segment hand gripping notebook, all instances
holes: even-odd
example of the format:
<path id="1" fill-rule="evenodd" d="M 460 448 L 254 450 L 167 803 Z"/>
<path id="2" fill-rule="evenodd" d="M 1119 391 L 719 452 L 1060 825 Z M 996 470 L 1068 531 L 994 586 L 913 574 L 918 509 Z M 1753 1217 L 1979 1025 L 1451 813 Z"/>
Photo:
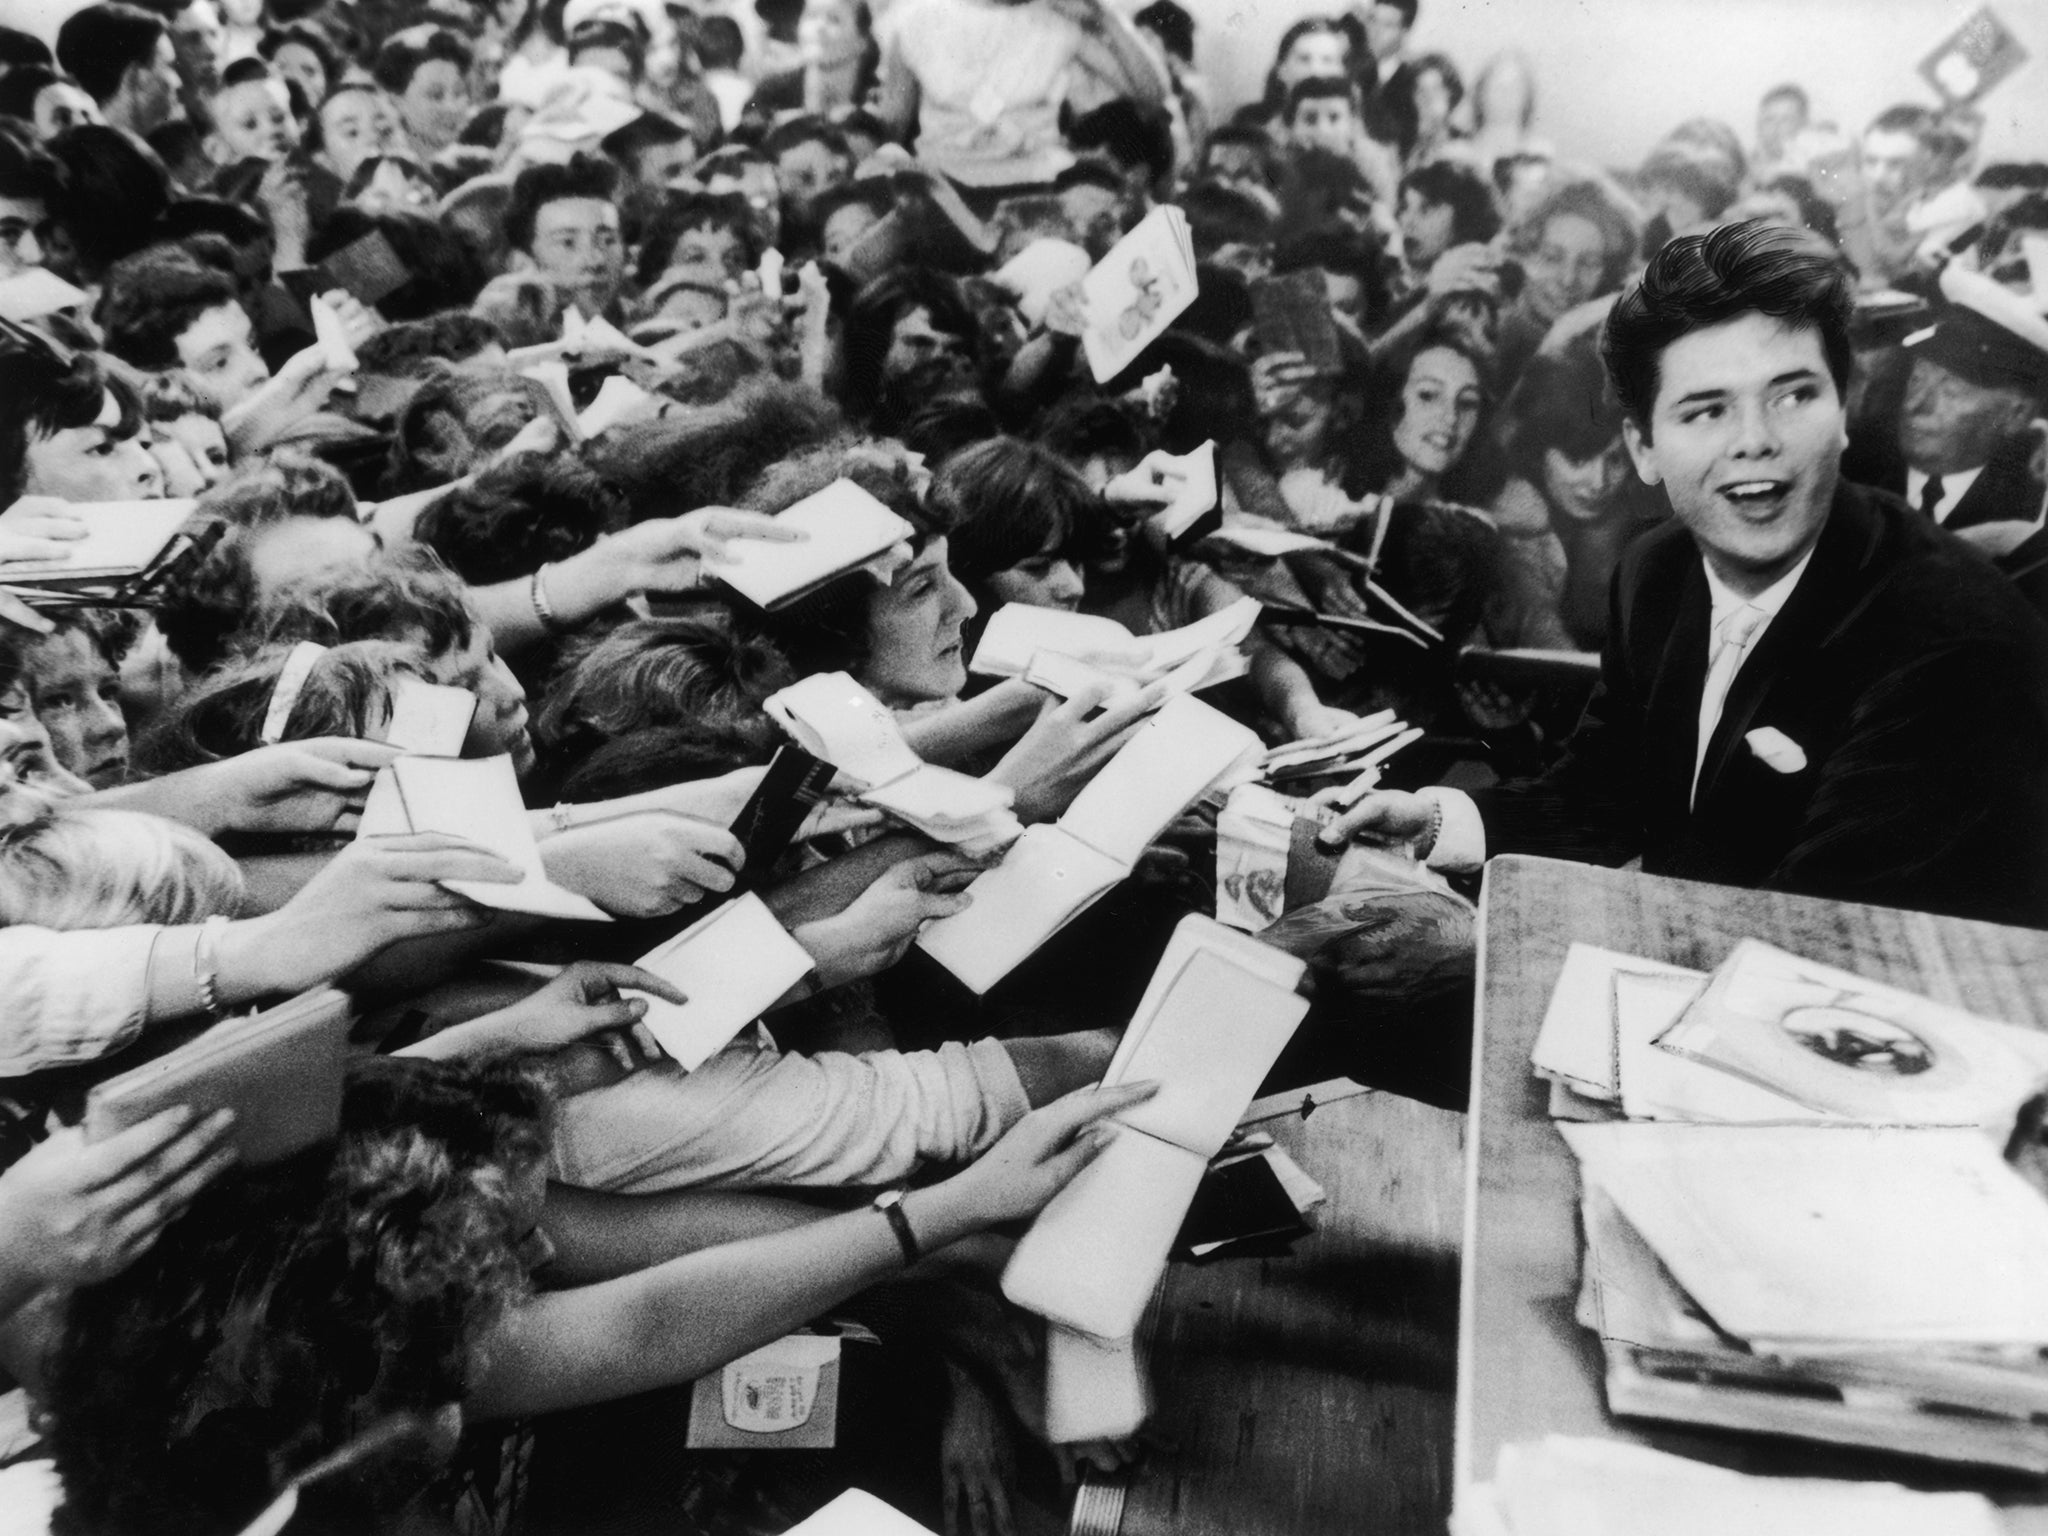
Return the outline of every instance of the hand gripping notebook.
<path id="1" fill-rule="evenodd" d="M 1154 837 L 1210 788 L 1256 758 L 1263 746 L 1256 734 L 1193 697 L 1175 697 L 1135 733 L 1077 797 L 1056 824 L 1029 827 L 998 866 L 980 875 L 968 888 L 973 904 L 967 910 L 927 926 L 917 944 L 973 991 L 982 994 L 1129 873 Z"/>
<path id="2" fill-rule="evenodd" d="M 787 933 L 758 896 L 748 893 L 726 903 L 635 962 L 678 987 L 689 1000 L 680 1005 L 649 996 L 643 1022 L 667 1054 L 688 1072 L 696 1069 L 769 1008 L 813 968 L 812 956 Z"/>
<path id="3" fill-rule="evenodd" d="M 191 518 L 197 503 L 189 499 L 83 503 L 56 501 L 46 497 L 24 497 L 0 514 L 0 526 L 12 519 L 36 516 L 49 511 L 60 512 L 84 523 L 86 537 L 67 545 L 63 553 L 53 558 L 10 562 L 0 566 L 0 585 L 56 589 L 135 576 L 146 570 L 163 554 Z"/>
<path id="4" fill-rule="evenodd" d="M 177 1105 L 188 1106 L 202 1117 L 225 1107 L 237 1113 L 232 1139 L 244 1166 L 277 1161 L 338 1132 L 344 1064 L 353 1008 L 346 994 L 325 988 L 304 993 L 274 1008 L 220 1023 L 178 1049 L 93 1087 L 84 1110 L 87 1140 L 100 1142 Z"/>
<path id="5" fill-rule="evenodd" d="M 483 906 L 541 916 L 609 922 L 609 916 L 586 898 L 554 884 L 546 875 L 508 755 L 477 760 L 405 755 L 380 770 L 358 836 L 435 832 L 466 839 L 507 861 L 523 873 L 518 884 L 465 880 L 444 881 L 446 888 Z M 377 790 L 385 783 L 391 787 L 381 797 Z"/>
<path id="6" fill-rule="evenodd" d="M 1308 1008 L 1296 991 L 1306 964 L 1195 914 L 1178 925 L 1103 1081 L 1106 1085 L 1151 1079 L 1161 1085 L 1155 1097 L 1119 1115 L 1115 1138 L 1037 1217 L 1006 1267 L 1002 1286 L 1009 1300 L 1058 1324 L 1108 1341 L 1132 1337 L 1210 1159 L 1221 1148 Z"/>
<path id="7" fill-rule="evenodd" d="M 923 762 L 909 745 L 888 709 L 844 672 L 815 674 L 767 698 L 763 706 L 805 751 L 832 764 L 851 785 L 856 797 L 942 842 L 974 849 L 999 847 L 1017 837 L 1018 824 L 1009 809 L 1014 794 L 1006 787 Z"/>
<path id="8" fill-rule="evenodd" d="M 772 612 L 852 571 L 868 567 L 883 584 L 907 561 L 899 549 L 915 536 L 914 527 L 852 481 L 841 479 L 775 515 L 779 525 L 803 532 L 807 538 L 792 542 L 740 539 L 730 542 L 726 559 L 711 568 L 711 573 L 756 606 Z"/>

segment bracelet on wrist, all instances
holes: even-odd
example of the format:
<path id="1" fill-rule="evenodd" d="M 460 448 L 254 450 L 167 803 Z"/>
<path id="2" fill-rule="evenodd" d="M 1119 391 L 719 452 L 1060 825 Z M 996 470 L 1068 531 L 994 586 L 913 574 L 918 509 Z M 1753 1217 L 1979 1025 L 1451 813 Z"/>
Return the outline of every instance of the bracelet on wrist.
<path id="1" fill-rule="evenodd" d="M 569 627 L 559 620 L 548 598 L 544 579 L 547 565 L 543 564 L 532 573 L 529 584 L 529 598 L 535 617 L 544 633 L 555 635 L 566 633 Z"/>
<path id="2" fill-rule="evenodd" d="M 873 1208 L 885 1216 L 904 1255 L 906 1267 L 914 1266 L 923 1256 L 903 1207 L 904 1191 L 899 1188 L 891 1188 L 876 1196 L 872 1203 Z"/>
<path id="3" fill-rule="evenodd" d="M 231 919 L 223 915 L 212 915 L 202 923 L 193 951 L 193 979 L 203 1007 L 208 1014 L 217 1017 L 222 1013 L 218 992 L 218 949 L 220 938 Z"/>
<path id="4" fill-rule="evenodd" d="M 1442 798 L 1431 795 L 1429 802 L 1431 809 L 1431 820 L 1425 833 L 1415 846 L 1415 856 L 1418 862 L 1425 862 L 1434 850 L 1440 835 L 1444 816 Z"/>

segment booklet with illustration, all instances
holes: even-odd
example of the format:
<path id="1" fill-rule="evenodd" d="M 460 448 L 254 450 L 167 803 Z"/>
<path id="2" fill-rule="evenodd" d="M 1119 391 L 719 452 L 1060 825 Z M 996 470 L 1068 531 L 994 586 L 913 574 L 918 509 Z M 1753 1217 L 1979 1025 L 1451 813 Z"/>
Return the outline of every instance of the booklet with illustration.
<path id="1" fill-rule="evenodd" d="M 1192 240 L 1185 214 L 1175 205 L 1162 203 L 1126 234 L 1080 282 L 1087 319 L 1082 344 L 1095 382 L 1101 385 L 1122 372 L 1194 302 L 1198 289 Z"/>

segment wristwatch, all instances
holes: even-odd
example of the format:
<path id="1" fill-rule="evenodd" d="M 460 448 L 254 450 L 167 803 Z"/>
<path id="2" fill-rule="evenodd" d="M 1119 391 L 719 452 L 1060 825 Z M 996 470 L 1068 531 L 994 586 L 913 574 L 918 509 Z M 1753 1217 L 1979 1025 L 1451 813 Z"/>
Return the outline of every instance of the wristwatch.
<path id="1" fill-rule="evenodd" d="M 885 1216 L 904 1254 L 906 1266 L 915 1265 L 921 1257 L 921 1251 L 902 1205 L 905 1193 L 902 1188 L 890 1188 L 876 1195 L 872 1202 L 873 1208 Z"/>

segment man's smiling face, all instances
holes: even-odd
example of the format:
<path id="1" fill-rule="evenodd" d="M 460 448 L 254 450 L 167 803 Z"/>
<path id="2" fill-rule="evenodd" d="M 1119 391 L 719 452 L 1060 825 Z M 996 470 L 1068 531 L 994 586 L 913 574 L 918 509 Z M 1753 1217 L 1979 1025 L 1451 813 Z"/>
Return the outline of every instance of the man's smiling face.
<path id="1" fill-rule="evenodd" d="M 1658 389 L 1647 430 L 1631 419 L 1624 429 L 1631 457 L 1645 482 L 1663 485 L 1675 515 L 1688 527 L 1714 571 L 1736 591 L 1752 596 L 1791 570 L 1815 543 L 1829 513 L 1846 439 L 1846 414 L 1816 330 L 1792 328 L 1769 316 L 1753 312 L 1683 336 L 1660 354 Z"/>

